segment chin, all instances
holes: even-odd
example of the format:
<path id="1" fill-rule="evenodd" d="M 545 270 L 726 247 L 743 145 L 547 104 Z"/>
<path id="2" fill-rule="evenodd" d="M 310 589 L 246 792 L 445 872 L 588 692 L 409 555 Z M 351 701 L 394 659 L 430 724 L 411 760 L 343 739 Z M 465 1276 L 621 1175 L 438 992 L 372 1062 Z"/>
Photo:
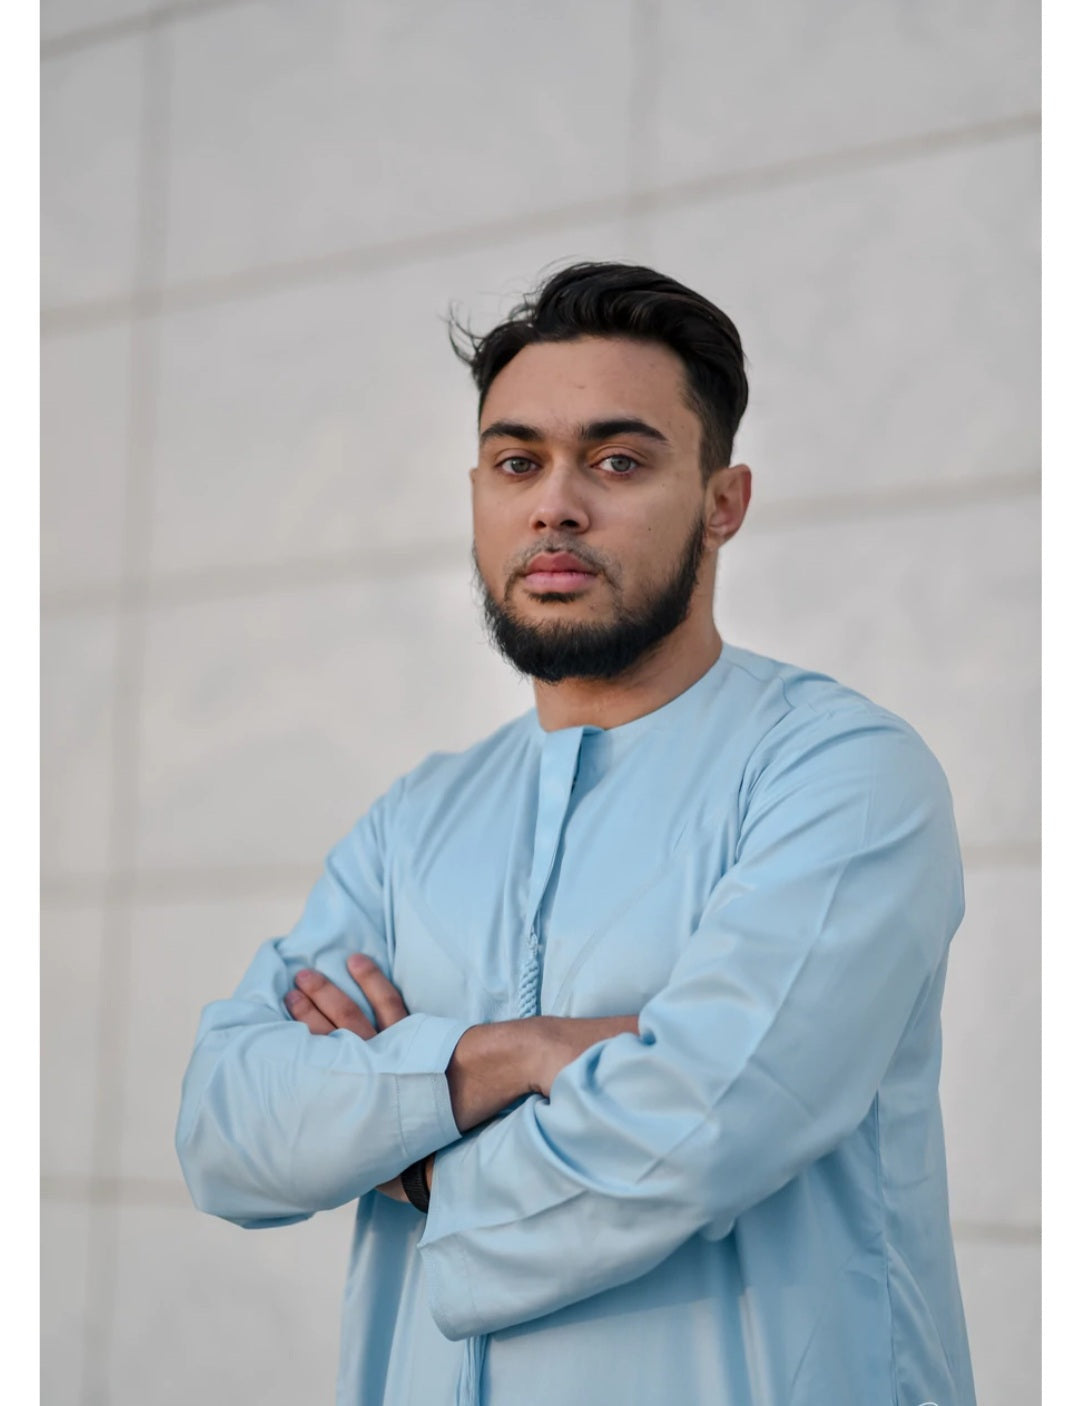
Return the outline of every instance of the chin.
<path id="1" fill-rule="evenodd" d="M 600 611 L 577 595 L 559 595 L 550 597 L 530 598 L 525 606 L 519 600 L 511 609 L 511 613 L 525 626 L 542 629 L 546 628 L 557 629 L 560 625 L 589 626 L 602 629 L 615 623 L 613 613 Z"/>
<path id="2" fill-rule="evenodd" d="M 586 585 L 571 591 L 535 591 L 526 585 L 523 579 L 519 579 L 504 597 L 503 608 L 518 609 L 537 606 L 544 607 L 572 604 L 585 600 L 596 587 Z"/>
<path id="3" fill-rule="evenodd" d="M 544 607 L 573 605 L 582 601 L 585 595 L 585 590 L 578 592 L 559 592 L 528 594 L 525 598 L 528 605 Z"/>

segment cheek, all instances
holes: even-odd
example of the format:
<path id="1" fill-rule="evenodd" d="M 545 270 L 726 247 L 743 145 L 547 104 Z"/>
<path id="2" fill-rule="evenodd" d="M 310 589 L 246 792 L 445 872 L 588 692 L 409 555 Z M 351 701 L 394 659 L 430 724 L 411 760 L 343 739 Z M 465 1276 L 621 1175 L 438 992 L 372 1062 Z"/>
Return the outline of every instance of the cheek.
<path id="1" fill-rule="evenodd" d="M 668 578 L 681 548 L 683 539 L 671 525 L 656 520 L 638 525 L 624 555 L 624 581 L 628 590 L 649 590 Z"/>
<path id="2" fill-rule="evenodd" d="M 483 491 L 474 488 L 472 495 L 472 523 L 478 552 L 483 556 L 486 551 L 490 555 L 490 543 L 499 536 L 498 523 L 498 516 L 490 499 Z"/>
<path id="3" fill-rule="evenodd" d="M 497 524 L 506 519 L 508 506 L 504 496 L 495 491 L 489 475 L 473 481 L 471 498 L 474 523 L 481 524 L 494 530 Z"/>
<path id="4" fill-rule="evenodd" d="M 473 535 L 476 558 L 481 572 L 489 587 L 499 593 L 502 589 L 508 569 L 508 562 L 516 547 L 520 547 L 520 539 L 515 537 L 512 527 L 489 505 L 481 504 L 474 497 L 473 510 Z"/>

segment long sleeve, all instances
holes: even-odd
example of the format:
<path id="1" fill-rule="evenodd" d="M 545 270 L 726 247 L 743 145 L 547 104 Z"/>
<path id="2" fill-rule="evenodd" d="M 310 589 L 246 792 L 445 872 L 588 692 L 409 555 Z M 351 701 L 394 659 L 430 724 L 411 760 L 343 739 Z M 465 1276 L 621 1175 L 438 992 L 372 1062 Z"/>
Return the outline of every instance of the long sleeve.
<path id="1" fill-rule="evenodd" d="M 371 1018 L 371 1007 L 344 967 L 347 955 L 363 951 L 388 971 L 383 880 L 389 814 L 401 787 L 397 782 L 330 852 L 296 926 L 288 935 L 263 943 L 232 998 L 213 1002 L 204 1010 L 184 1081 L 175 1146 L 196 1207 L 246 1227 L 290 1223 L 361 1196 L 412 1162 L 459 1137 L 444 1070 L 467 1022 L 421 1013 L 412 1014 L 366 1041 L 345 1030 L 317 1036 L 289 1017 L 282 1001 L 300 968 L 316 968 L 349 993 Z"/>
<path id="2" fill-rule="evenodd" d="M 734 861 L 716 884 L 667 981 L 639 1012 L 640 1036 L 622 1034 L 595 1045 L 557 1074 L 547 1100 L 534 1096 L 475 1136 L 438 1152 L 430 1210 L 420 1245 L 434 1318 L 446 1338 L 457 1339 L 522 1323 L 645 1274 L 696 1232 L 720 1240 L 739 1216 L 832 1149 L 865 1119 L 906 1027 L 933 983 L 963 912 L 962 874 L 948 786 L 935 758 L 911 729 L 885 711 L 858 704 L 826 715 L 795 708 L 761 740 L 748 762 L 740 793 L 741 821 Z"/>

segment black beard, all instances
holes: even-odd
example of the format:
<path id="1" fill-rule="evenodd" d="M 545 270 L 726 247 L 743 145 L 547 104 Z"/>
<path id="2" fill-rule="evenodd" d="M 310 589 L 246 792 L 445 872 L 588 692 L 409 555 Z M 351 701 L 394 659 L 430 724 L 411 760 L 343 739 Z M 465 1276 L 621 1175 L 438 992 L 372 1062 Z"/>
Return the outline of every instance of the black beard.
<path id="1" fill-rule="evenodd" d="M 705 524 L 699 519 L 687 542 L 673 575 L 651 598 L 635 610 L 627 610 L 616 596 L 616 617 L 610 624 L 557 622 L 541 626 L 526 623 L 494 599 L 481 574 L 473 547 L 474 577 L 482 599 L 485 624 L 491 642 L 519 673 L 551 684 L 570 678 L 613 679 L 624 673 L 687 619 L 705 548 Z M 561 594 L 538 595 L 539 600 L 564 600 Z"/>

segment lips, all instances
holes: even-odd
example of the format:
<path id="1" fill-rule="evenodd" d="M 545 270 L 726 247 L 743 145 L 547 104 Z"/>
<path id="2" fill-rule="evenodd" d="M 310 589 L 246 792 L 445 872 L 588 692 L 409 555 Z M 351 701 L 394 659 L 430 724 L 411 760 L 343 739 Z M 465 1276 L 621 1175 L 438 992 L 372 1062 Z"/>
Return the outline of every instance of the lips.
<path id="1" fill-rule="evenodd" d="M 577 557 L 569 553 L 559 553 L 555 554 L 539 554 L 531 560 L 527 574 L 540 573 L 566 572 L 581 573 L 592 575 L 597 574 Z"/>
<path id="2" fill-rule="evenodd" d="M 595 571 L 571 553 L 542 554 L 533 558 L 527 569 L 525 579 L 530 588 L 535 592 L 571 591 L 580 589 L 588 585 L 597 575 Z"/>

